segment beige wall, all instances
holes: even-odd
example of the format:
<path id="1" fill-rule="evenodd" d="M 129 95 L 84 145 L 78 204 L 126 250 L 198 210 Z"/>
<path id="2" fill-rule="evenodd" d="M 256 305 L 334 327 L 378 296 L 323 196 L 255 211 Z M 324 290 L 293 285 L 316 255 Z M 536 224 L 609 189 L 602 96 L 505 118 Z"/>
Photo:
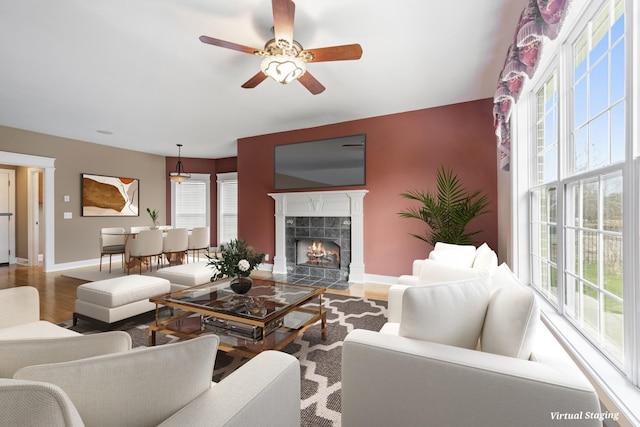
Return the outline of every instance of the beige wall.
<path id="1" fill-rule="evenodd" d="M 159 209 L 161 223 L 166 222 L 166 213 L 163 208 L 166 204 L 166 179 L 165 157 L 161 156 L 121 149 L 0 126 L 0 151 L 10 152 L 55 158 L 54 217 L 55 264 L 72 263 L 99 258 L 99 231 L 100 227 L 119 226 L 127 228 L 134 225 L 151 225 L 146 211 L 147 207 Z M 140 180 L 140 217 L 81 217 L 81 173 L 86 173 L 136 178 Z M 17 221 L 26 221 L 27 211 L 16 211 Z M 68 220 L 62 219 L 64 212 L 72 212 L 73 219 Z M 27 239 L 21 235 L 27 233 L 20 227 L 19 231 L 21 236 L 15 239 Z M 20 243 L 20 254 L 26 254 L 26 248 Z M 70 203 L 63 202 L 65 194 L 70 197 Z M 17 195 L 16 200 L 23 196 Z"/>

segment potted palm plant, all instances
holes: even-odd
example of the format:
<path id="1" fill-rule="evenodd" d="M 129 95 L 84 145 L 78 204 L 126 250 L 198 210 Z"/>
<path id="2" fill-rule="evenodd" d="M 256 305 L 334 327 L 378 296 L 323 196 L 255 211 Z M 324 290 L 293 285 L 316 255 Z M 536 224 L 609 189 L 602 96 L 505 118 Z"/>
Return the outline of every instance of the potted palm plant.
<path id="1" fill-rule="evenodd" d="M 487 208 L 490 203 L 487 194 L 479 190 L 471 192 L 464 187 L 459 178 L 451 169 L 447 170 L 442 165 L 436 174 L 437 187 L 435 192 L 420 190 L 409 191 L 401 194 L 403 198 L 420 202 L 420 205 L 411 207 L 399 213 L 402 218 L 418 219 L 426 223 L 428 227 L 423 234 L 410 234 L 413 236 L 433 246 L 438 242 L 458 244 L 473 244 L 472 237 L 482 230 L 469 232 L 465 229 L 472 219 L 489 212 Z"/>

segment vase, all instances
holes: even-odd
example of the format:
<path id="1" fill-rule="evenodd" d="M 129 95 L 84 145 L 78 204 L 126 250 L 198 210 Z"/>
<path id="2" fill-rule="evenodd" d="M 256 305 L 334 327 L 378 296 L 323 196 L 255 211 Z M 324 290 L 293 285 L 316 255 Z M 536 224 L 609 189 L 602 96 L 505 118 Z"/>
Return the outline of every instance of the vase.
<path id="1" fill-rule="evenodd" d="M 251 277 L 237 276 L 231 280 L 230 288 L 236 293 L 239 294 L 244 294 L 248 292 L 251 288 L 253 283 Z"/>

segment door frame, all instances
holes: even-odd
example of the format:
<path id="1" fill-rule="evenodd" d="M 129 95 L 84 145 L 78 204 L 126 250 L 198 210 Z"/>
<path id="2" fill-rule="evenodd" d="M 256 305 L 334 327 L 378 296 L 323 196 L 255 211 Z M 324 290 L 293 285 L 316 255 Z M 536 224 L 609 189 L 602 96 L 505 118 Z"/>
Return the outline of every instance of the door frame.
<path id="1" fill-rule="evenodd" d="M 39 174 L 44 171 L 38 168 L 28 168 L 28 264 L 31 266 L 39 266 L 40 242 L 41 223 L 43 222 L 40 217 L 39 208 Z"/>
<path id="2" fill-rule="evenodd" d="M 43 204 L 45 229 L 44 246 L 44 272 L 55 271 L 55 242 L 54 238 L 55 224 L 55 217 L 54 213 L 55 203 L 55 193 L 54 189 L 55 171 L 55 158 L 0 151 L 0 155 L 3 164 L 42 169 L 44 172 L 43 187 Z M 31 248 L 28 249 L 30 254 Z"/>
<path id="3" fill-rule="evenodd" d="M 9 251 L 9 264 L 16 264 L 16 247 L 15 238 L 16 226 L 15 203 L 15 170 L 11 169 L 0 169 L 0 172 L 4 173 L 8 173 L 9 177 L 10 189 L 8 197 L 8 211 L 14 214 L 9 218 L 11 225 L 9 231 L 9 235 L 8 237 L 9 243 L 8 247 Z"/>

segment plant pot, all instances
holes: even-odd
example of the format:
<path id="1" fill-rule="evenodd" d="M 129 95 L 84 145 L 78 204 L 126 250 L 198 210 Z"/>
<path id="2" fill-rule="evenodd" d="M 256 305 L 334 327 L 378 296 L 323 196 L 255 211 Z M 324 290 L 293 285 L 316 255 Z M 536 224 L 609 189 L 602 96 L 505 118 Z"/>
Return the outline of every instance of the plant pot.
<path id="1" fill-rule="evenodd" d="M 238 294 L 244 294 L 248 292 L 251 288 L 253 283 L 250 277 L 239 276 L 232 279 L 230 286 L 233 291 Z"/>

